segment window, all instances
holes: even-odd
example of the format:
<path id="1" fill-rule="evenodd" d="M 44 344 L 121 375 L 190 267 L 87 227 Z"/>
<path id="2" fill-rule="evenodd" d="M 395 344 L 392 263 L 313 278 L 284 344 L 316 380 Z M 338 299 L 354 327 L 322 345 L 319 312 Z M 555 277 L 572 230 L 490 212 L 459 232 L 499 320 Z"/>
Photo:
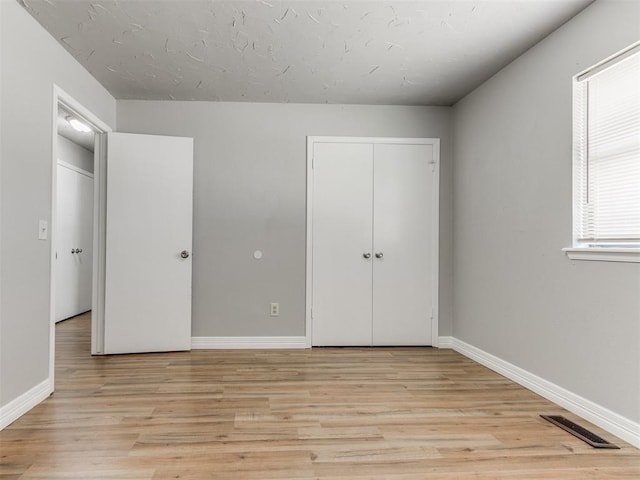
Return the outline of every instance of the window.
<path id="1" fill-rule="evenodd" d="M 612 58 L 595 66 L 574 78 L 573 119 L 574 136 L 573 191 L 573 222 L 574 248 L 566 250 L 571 258 L 584 259 L 640 262 L 640 45 L 637 44 Z"/>

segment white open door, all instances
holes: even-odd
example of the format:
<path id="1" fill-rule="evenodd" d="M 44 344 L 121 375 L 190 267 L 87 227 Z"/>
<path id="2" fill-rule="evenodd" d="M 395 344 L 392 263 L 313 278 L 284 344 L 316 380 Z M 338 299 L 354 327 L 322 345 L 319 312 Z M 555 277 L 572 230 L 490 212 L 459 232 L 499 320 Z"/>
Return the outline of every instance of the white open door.
<path id="1" fill-rule="evenodd" d="M 104 354 L 187 350 L 191 349 L 191 278 L 193 159 L 193 139 L 188 138 L 116 133 L 108 133 L 106 171 L 106 225 L 104 309 Z"/>

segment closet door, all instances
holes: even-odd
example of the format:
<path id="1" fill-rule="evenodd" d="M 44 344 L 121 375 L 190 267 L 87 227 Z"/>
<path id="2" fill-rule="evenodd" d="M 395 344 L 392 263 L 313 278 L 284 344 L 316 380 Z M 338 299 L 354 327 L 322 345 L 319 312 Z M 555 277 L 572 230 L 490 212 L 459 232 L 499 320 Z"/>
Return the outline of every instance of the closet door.
<path id="1" fill-rule="evenodd" d="M 91 309 L 92 235 L 93 179 L 90 177 L 62 165 L 57 165 L 56 236 L 56 261 L 55 306 L 56 310 L 55 319 L 59 321 L 87 311 Z"/>
<path id="2" fill-rule="evenodd" d="M 431 345 L 431 318 L 433 305 L 431 280 L 433 268 L 433 239 L 434 211 L 431 200 L 433 196 L 434 182 L 433 145 L 376 144 L 374 148 L 374 183 L 373 210 L 374 214 L 373 297 L 373 345 Z"/>
<path id="3" fill-rule="evenodd" d="M 93 178 L 82 174 L 77 174 L 77 180 L 78 194 L 80 199 L 77 209 L 77 213 L 79 220 L 78 237 L 77 246 L 81 251 L 76 253 L 76 258 L 77 274 L 79 278 L 79 302 L 78 307 L 79 313 L 91 310 L 92 304 L 92 278 L 93 256 L 93 202 L 94 182 Z"/>
<path id="4" fill-rule="evenodd" d="M 372 285 L 372 267 L 373 263 L 372 244 L 373 145 L 353 143 L 315 143 L 313 155 L 313 194 L 312 311 L 312 345 L 348 346 L 371 345 Z"/>

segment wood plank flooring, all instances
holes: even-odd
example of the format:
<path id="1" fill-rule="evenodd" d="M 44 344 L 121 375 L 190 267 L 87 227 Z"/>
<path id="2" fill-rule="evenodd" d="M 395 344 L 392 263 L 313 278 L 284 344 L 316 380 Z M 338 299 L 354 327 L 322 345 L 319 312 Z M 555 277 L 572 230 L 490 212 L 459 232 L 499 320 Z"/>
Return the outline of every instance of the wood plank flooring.
<path id="1" fill-rule="evenodd" d="M 57 324 L 56 394 L 0 433 L 0 478 L 5 479 L 332 479 L 537 479 L 640 479 L 640 451 L 499 375 L 450 350 L 411 348 L 276 350 L 196 351 L 179 353 L 91 357 L 88 314 Z M 596 450 L 537 416 L 541 413 L 564 415 L 620 446 L 622 450 Z"/>

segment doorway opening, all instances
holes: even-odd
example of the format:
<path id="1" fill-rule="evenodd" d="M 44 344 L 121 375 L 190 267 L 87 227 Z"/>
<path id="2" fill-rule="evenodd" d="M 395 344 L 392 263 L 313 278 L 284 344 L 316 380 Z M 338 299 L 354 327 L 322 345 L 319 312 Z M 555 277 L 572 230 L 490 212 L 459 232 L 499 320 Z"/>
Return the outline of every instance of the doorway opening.
<path id="1" fill-rule="evenodd" d="M 68 111 L 62 104 L 58 104 L 57 127 L 57 163 L 55 175 L 57 183 L 55 208 L 56 214 L 54 255 L 56 276 L 55 305 L 55 323 L 59 322 L 90 311 L 92 302 L 93 220 L 94 158 L 95 132 L 72 112 Z"/>
<path id="2" fill-rule="evenodd" d="M 50 317 L 49 374 L 52 392 L 55 388 L 55 325 L 59 321 L 82 314 L 91 317 L 91 354 L 100 353 L 95 334 L 100 327 L 102 316 L 104 243 L 102 239 L 104 235 L 103 221 L 104 215 L 104 188 L 100 188 L 105 177 L 100 173 L 104 167 L 102 159 L 106 133 L 112 129 L 94 114 L 59 87 L 54 86 L 52 117 L 52 201 L 51 222 Z"/>

